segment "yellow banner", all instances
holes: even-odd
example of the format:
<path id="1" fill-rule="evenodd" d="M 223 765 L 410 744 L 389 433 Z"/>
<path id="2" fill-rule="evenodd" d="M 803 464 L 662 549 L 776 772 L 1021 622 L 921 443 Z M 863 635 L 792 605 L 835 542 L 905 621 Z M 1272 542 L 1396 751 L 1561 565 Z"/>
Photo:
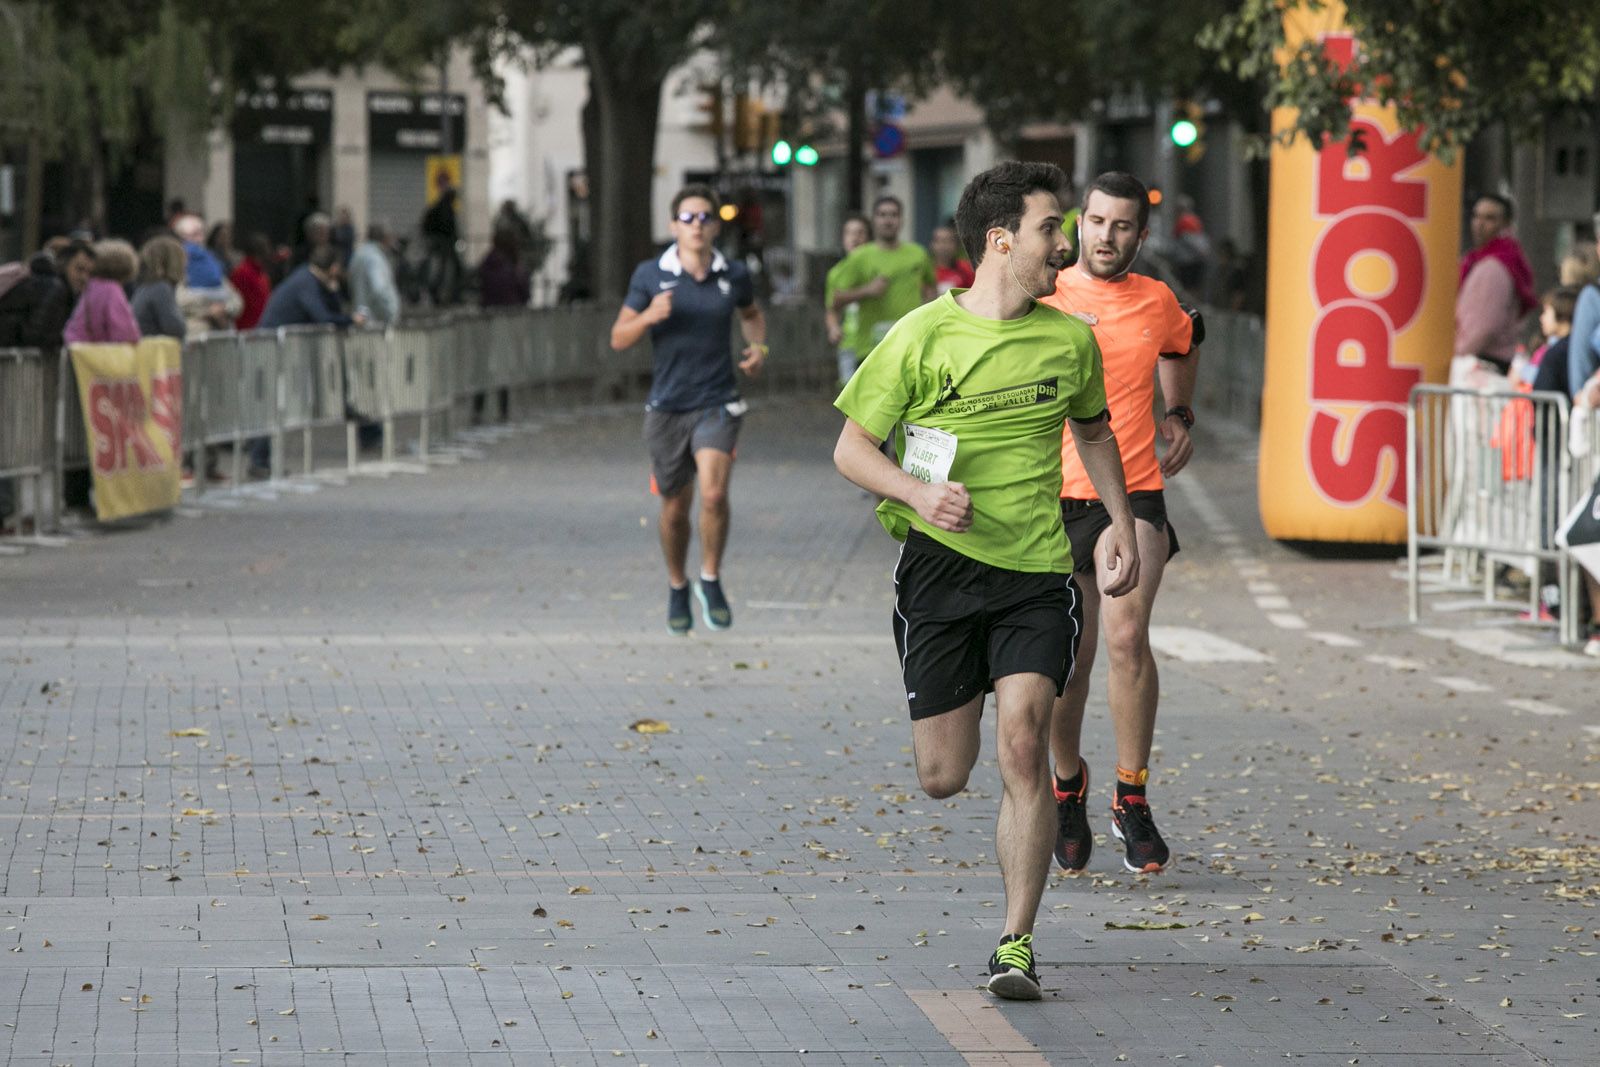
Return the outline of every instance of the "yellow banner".
<path id="1" fill-rule="evenodd" d="M 175 338 L 147 338 L 135 346 L 120 344 L 81 344 L 70 347 L 86 429 L 97 516 L 103 522 L 173 508 L 180 500 L 182 399 L 181 348 Z"/>
<path id="2" fill-rule="evenodd" d="M 1459 165 L 1446 165 L 1421 151 L 1415 130 L 1400 130 L 1392 108 L 1358 102 L 1351 126 L 1363 132 L 1364 153 L 1350 158 L 1344 141 L 1316 147 L 1302 140 L 1272 150 L 1265 373 L 1259 471 L 1260 508 L 1264 528 L 1274 538 L 1331 541 L 1405 542 L 1405 410 L 1413 384 L 1446 381 L 1452 352 L 1462 180 Z M 1332 4 L 1317 12 L 1293 9 L 1284 16 L 1289 45 L 1317 39 L 1334 62 L 1347 66 L 1360 46 L 1344 25 L 1343 6 Z M 1272 115 L 1275 133 L 1291 125 L 1295 113 L 1281 109 Z"/>
<path id="3" fill-rule="evenodd" d="M 437 201 L 444 188 L 453 188 L 459 191 L 462 186 L 462 156 L 458 154 L 449 155 L 428 155 L 425 165 L 427 203 L 431 205 Z"/>

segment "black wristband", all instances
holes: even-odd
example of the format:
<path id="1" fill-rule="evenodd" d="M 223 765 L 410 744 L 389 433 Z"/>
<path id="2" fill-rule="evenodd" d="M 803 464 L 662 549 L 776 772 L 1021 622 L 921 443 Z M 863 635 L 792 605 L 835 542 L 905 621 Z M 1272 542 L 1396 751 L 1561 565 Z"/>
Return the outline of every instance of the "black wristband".
<path id="1" fill-rule="evenodd" d="M 1193 409 L 1187 405 L 1177 405 L 1167 409 L 1163 418 L 1176 416 L 1182 421 L 1186 429 L 1192 429 L 1195 421 Z"/>

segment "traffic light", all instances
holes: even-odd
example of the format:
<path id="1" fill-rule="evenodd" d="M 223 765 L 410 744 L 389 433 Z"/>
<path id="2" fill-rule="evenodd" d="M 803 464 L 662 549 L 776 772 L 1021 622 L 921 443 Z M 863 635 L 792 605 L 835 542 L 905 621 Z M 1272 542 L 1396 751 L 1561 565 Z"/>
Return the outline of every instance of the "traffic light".
<path id="1" fill-rule="evenodd" d="M 720 83 L 702 83 L 697 87 L 701 95 L 696 108 L 703 116 L 704 127 L 716 143 L 720 143 L 725 133 L 725 125 L 722 87 Z"/>
<path id="2" fill-rule="evenodd" d="M 801 144 L 794 152 L 794 161 L 802 166 L 815 166 L 819 160 L 819 153 L 811 144 Z"/>
<path id="3" fill-rule="evenodd" d="M 793 147 L 787 140 L 778 139 L 771 146 L 770 157 L 773 164 L 780 167 L 786 166 L 793 160 L 795 155 Z"/>
<path id="4" fill-rule="evenodd" d="M 1186 160 L 1191 163 L 1198 162 L 1205 152 L 1205 110 L 1202 104 L 1192 101 L 1182 101 L 1178 107 L 1179 116 L 1169 126 L 1168 135 L 1173 145 L 1184 150 Z"/>

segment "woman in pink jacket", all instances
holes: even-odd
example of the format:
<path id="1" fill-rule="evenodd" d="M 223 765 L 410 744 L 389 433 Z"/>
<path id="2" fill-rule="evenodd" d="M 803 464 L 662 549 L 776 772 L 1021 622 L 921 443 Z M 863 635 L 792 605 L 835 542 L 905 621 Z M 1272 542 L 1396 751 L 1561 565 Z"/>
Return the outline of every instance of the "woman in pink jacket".
<path id="1" fill-rule="evenodd" d="M 65 328 L 63 336 L 66 343 L 138 343 L 141 335 L 124 286 L 138 274 L 138 257 L 133 247 L 125 241 L 111 239 L 97 242 L 93 247 L 94 265 L 90 279 Z"/>

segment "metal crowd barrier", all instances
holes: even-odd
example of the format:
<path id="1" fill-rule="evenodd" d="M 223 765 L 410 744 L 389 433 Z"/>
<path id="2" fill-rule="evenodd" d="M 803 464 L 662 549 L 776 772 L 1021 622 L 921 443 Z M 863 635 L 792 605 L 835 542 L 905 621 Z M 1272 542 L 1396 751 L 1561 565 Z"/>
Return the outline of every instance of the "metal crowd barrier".
<path id="1" fill-rule="evenodd" d="M 357 426 L 370 421 L 383 427 L 382 467 L 397 461 L 397 419 L 417 419 L 419 460 L 427 464 L 438 443 L 476 420 L 498 420 L 502 395 L 511 419 L 563 402 L 643 401 L 652 363 L 647 343 L 621 353 L 610 351 L 609 336 L 617 305 L 600 303 L 546 308 L 456 312 L 381 329 L 334 330 L 324 327 L 198 334 L 184 344 L 183 446 L 196 472 L 195 492 L 205 493 L 211 451 L 230 448 L 234 485 L 244 484 L 248 452 L 257 439 L 271 442 L 271 478 L 281 479 L 291 465 L 303 476 L 315 473 L 314 435 L 318 429 L 347 426 L 346 468 L 358 469 Z M 67 351 L 58 353 L 0 351 L 0 477 L 28 477 L 52 483 L 53 493 L 34 491 L 33 500 L 54 499 L 51 527 L 59 529 L 61 489 L 66 471 L 88 468 L 86 435 Z M 817 309 L 808 303 L 767 307 L 769 356 L 763 380 L 742 384 L 748 392 L 786 388 L 827 388 L 833 384 L 834 363 Z M 298 464 L 287 461 L 296 435 L 300 438 Z M 735 353 L 744 345 L 735 321 Z"/>
<path id="2" fill-rule="evenodd" d="M 1497 605 L 1495 565 L 1508 563 L 1529 573 L 1528 613 L 1539 618 L 1541 568 L 1554 569 L 1562 607 L 1559 628 L 1561 642 L 1572 646 L 1579 640 L 1576 565 L 1555 542 L 1556 532 L 1580 488 L 1568 446 L 1568 402 L 1560 393 L 1487 392 L 1450 386 L 1420 385 L 1411 390 L 1407 416 L 1408 602 L 1411 622 L 1418 622 L 1423 584 L 1420 556 L 1424 549 L 1441 550 L 1441 582 L 1468 589 L 1481 581 L 1485 605 Z"/>
<path id="3" fill-rule="evenodd" d="M 36 534 L 44 528 L 42 508 L 45 497 L 44 488 L 52 467 L 51 435 L 46 421 L 49 413 L 45 354 L 37 349 L 0 349 L 0 482 L 9 483 L 0 488 L 6 503 L 21 519 L 25 482 L 31 482 L 31 516 Z"/>

